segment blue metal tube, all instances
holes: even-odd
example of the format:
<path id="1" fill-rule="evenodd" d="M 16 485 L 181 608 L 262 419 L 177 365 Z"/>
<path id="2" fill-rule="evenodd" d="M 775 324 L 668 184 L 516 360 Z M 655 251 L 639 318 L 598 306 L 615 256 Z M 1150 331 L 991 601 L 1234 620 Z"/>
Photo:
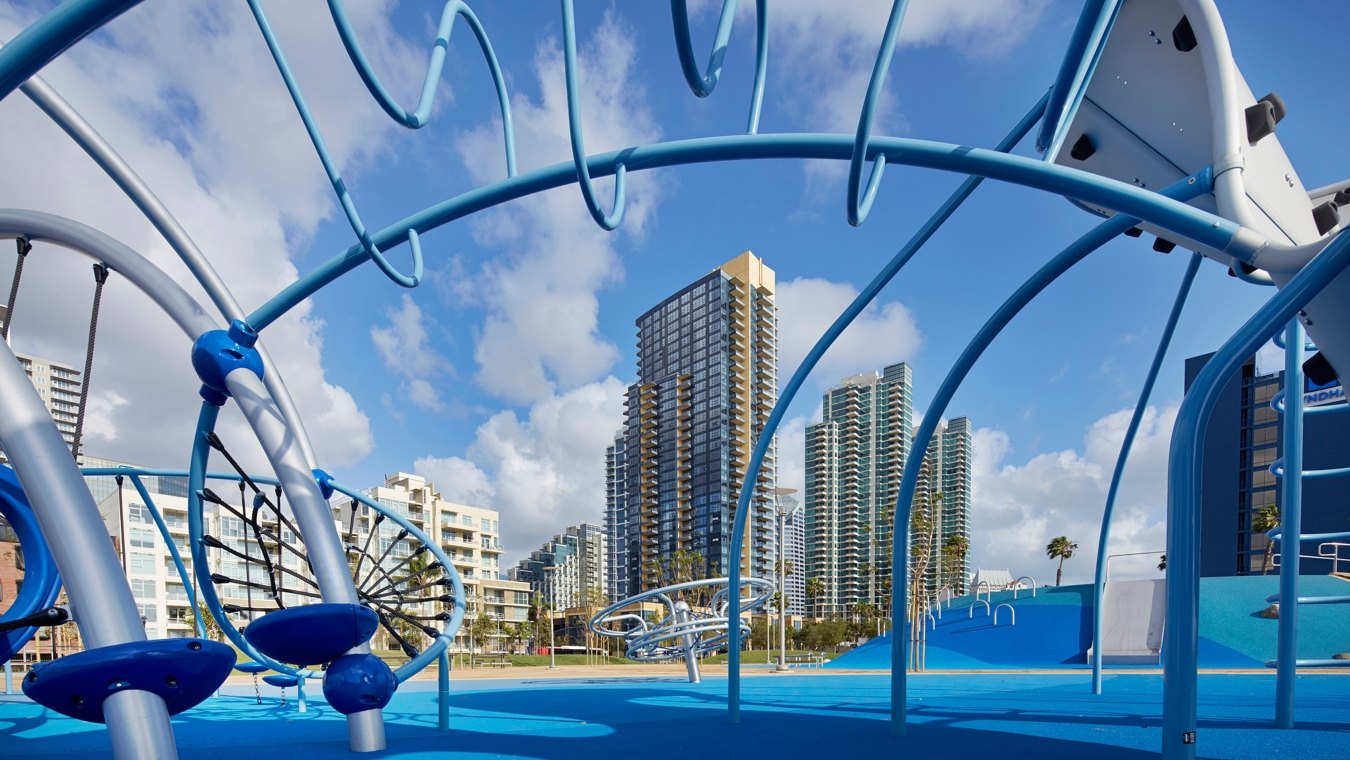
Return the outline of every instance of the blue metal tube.
<path id="1" fill-rule="evenodd" d="M 1177 414 L 1169 457 L 1167 609 L 1164 638 L 1163 756 L 1169 760 L 1191 760 L 1195 757 L 1198 633 L 1199 555 L 1199 517 L 1204 429 L 1222 388 L 1234 371 L 1350 263 L 1350 235 L 1339 235 L 1225 343 L 1195 379 Z"/>
<path id="2" fill-rule="evenodd" d="M 926 451 L 938 424 L 953 396 L 977 360 L 1010 321 L 1046 287 L 1092 252 L 1138 223 L 1138 219 L 1119 213 L 1074 242 L 1043 266 L 1015 291 L 985 323 L 964 350 L 939 387 L 914 438 L 912 452 Z M 907 620 L 909 522 L 919 474 L 924 457 L 911 455 L 906 462 L 894 513 L 892 541 L 892 620 L 891 733 L 898 736 L 906 733 L 907 669 L 908 638 L 904 624 Z M 1185 200 L 1210 192 L 1213 175 L 1208 168 L 1198 174 L 1175 183 L 1162 191 L 1165 196 Z"/>
<path id="3" fill-rule="evenodd" d="M 1343 412 L 1350 409 L 1350 403 L 1342 401 L 1315 407 L 1305 407 L 1303 412 L 1305 416 L 1310 415 L 1331 414 Z M 1284 398 L 1285 394 L 1282 389 L 1273 396 L 1270 402 L 1270 407 L 1277 412 L 1282 414 L 1284 411 Z M 1303 476 L 1307 477 L 1306 471 Z"/>
<path id="4" fill-rule="evenodd" d="M 577 83 L 576 39 L 573 0 L 562 0 L 564 61 L 569 133 L 576 179 L 588 211 L 599 226 L 608 231 L 616 229 L 623 220 L 626 202 L 626 169 L 623 161 L 616 162 L 614 166 L 614 196 L 612 210 L 607 214 L 600 208 L 587 164 Z"/>
<path id="5" fill-rule="evenodd" d="M 846 212 L 849 225 L 859 226 L 868 216 L 886 166 L 887 159 L 884 153 L 877 155 L 865 189 L 861 188 L 863 165 L 866 157 L 875 115 L 875 110 L 892 58 L 896 41 L 908 4 L 907 0 L 894 0 L 883 35 L 860 113 L 848 175 Z"/>
<path id="6" fill-rule="evenodd" d="M 198 608 L 193 585 L 175 541 L 152 498 L 139 476 L 133 474 L 129 476 L 133 485 L 139 494 L 156 525 L 170 553 L 180 579 L 186 590 L 193 614 L 195 633 L 198 638 L 205 637 L 205 627 Z"/>
<path id="7" fill-rule="evenodd" d="M 119 476 L 190 477 L 190 470 L 148 468 L 138 467 L 81 467 L 81 473 L 86 477 Z M 242 478 L 236 473 L 209 472 L 204 474 L 204 480 L 224 480 L 238 482 Z M 250 479 L 259 484 L 274 485 L 279 485 L 279 481 L 269 476 L 249 475 Z"/>
<path id="8" fill-rule="evenodd" d="M 429 120 L 456 17 L 464 18 L 478 42 L 492 76 L 501 111 L 508 177 L 516 175 L 516 165 L 513 122 L 510 110 L 509 97 L 499 63 L 489 38 L 476 15 L 462 0 L 449 0 L 444 6 L 429 60 L 418 106 L 411 114 L 398 104 L 384 87 L 363 52 L 348 18 L 343 0 L 328 0 L 330 12 L 342 42 L 367 89 L 386 113 L 401 125 L 415 129 L 424 126 Z"/>
<path id="9" fill-rule="evenodd" d="M 24 30 L 0 51 L 0 99 L 7 97 L 15 89 L 55 58 L 89 34 L 140 2 L 142 0 L 66 0 Z"/>
<path id="10" fill-rule="evenodd" d="M 438 656 L 438 729 L 443 732 L 450 731 L 450 722 L 449 718 L 450 708 L 449 700 L 450 686 L 450 660 L 447 648 L 443 649 Z"/>
<path id="11" fill-rule="evenodd" d="M 1350 539 L 1350 532 L 1334 532 L 1332 533 L 1304 534 L 1299 536 L 1299 542 L 1320 541 L 1333 541 L 1337 540 Z M 1266 536 L 1274 541 L 1282 538 L 1282 528 L 1277 528 L 1266 533 Z"/>
<path id="12" fill-rule="evenodd" d="M 1300 479 L 1320 479 L 1342 477 L 1350 474 L 1350 467 L 1343 467 L 1339 468 L 1334 468 L 1314 470 L 1305 470 L 1300 473 Z M 1269 470 L 1278 477 L 1284 477 L 1285 471 L 1282 459 L 1272 464 Z"/>
<path id="13" fill-rule="evenodd" d="M 1189 262 L 1167 321 L 1165 325 L 1135 408 L 1123 440 L 1110 483 L 1104 507 L 1095 566 L 1093 605 L 1093 644 L 1091 688 L 1093 695 L 1102 693 L 1102 608 L 1107 551 L 1114 506 L 1127 461 L 1158 375 L 1203 257 L 1195 253 Z"/>
<path id="14" fill-rule="evenodd" d="M 1178 202 L 1160 198 L 1154 192 L 1075 169 L 985 149 L 892 137 L 874 137 L 870 142 L 870 153 L 886 153 L 889 163 L 976 175 L 1076 198 L 1133 216 L 1216 250 L 1228 249 L 1240 228 L 1236 223 Z M 693 163 L 769 159 L 824 159 L 847 160 L 852 156 L 853 136 L 818 134 L 774 134 L 710 137 L 628 148 L 586 158 L 592 177 L 613 174 L 620 160 L 629 172 Z M 567 161 L 473 190 L 408 216 L 372 236 L 376 247 L 383 250 L 402 243 L 410 229 L 424 234 L 447 223 L 511 200 L 568 184 L 577 178 L 577 164 Z M 249 316 L 248 323 L 260 331 L 302 301 L 366 260 L 364 248 L 355 244 L 277 294 Z"/>
<path id="15" fill-rule="evenodd" d="M 1296 600 L 1295 606 L 1307 604 L 1308 605 L 1341 604 L 1350 603 L 1350 595 L 1325 596 L 1309 597 L 1285 597 L 1281 594 L 1271 595 L 1266 598 L 1266 603 L 1280 603 L 1282 599 L 1288 598 L 1292 598 Z M 1283 615 L 1283 606 L 1282 604 L 1281 615 Z"/>
<path id="16" fill-rule="evenodd" d="M 207 437 L 214 429 L 221 408 L 203 402 L 194 436 L 188 475 L 188 504 L 189 542 L 194 565 L 193 572 L 198 581 L 199 592 L 204 603 L 216 618 L 222 633 L 236 647 L 253 659 L 281 673 L 299 675 L 301 671 L 272 659 L 257 651 L 232 624 L 221 608 L 221 603 L 214 584 L 202 539 L 205 533 L 203 502 L 200 493 L 205 484 L 206 470 L 210 452 Z M 303 671 L 306 677 L 318 677 L 319 673 L 312 671 Z"/>
<path id="17" fill-rule="evenodd" d="M 423 271 L 421 246 L 415 231 L 406 229 L 403 236 L 409 242 L 413 261 L 413 271 L 409 276 L 397 271 L 376 246 L 364 224 L 344 182 L 301 93 L 297 82 L 261 7 L 260 0 L 246 0 L 302 121 L 348 221 L 364 252 L 396 284 L 409 288 L 419 285 Z M 261 326 L 254 325 L 255 329 L 261 331 Z"/>
<path id="18" fill-rule="evenodd" d="M 754 134 L 758 132 L 765 86 L 767 68 L 768 42 L 767 26 L 768 0 L 757 0 L 756 5 L 757 22 L 756 35 L 757 52 L 756 57 L 756 66 L 752 91 L 752 103 L 746 130 L 748 134 Z"/>
<path id="19" fill-rule="evenodd" d="M 1294 724 L 1295 681 L 1297 676 L 1298 585 L 1300 565 L 1301 506 L 1303 471 L 1303 394 L 1299 392 L 1288 393 L 1283 420 L 1283 456 L 1289 476 L 1281 478 L 1281 523 L 1292 540 L 1281 542 L 1280 598 L 1294 603 L 1281 603 L 1277 631 L 1277 676 L 1275 698 L 1275 722 L 1277 727 L 1292 728 Z M 1291 319 L 1286 329 L 1284 386 L 1300 391 L 1304 383 L 1302 366 L 1304 355 L 1303 329 L 1297 319 Z"/>
<path id="20" fill-rule="evenodd" d="M 752 453 L 744 483 L 755 483 L 765 455 L 781 420 L 805 380 L 825 352 L 852 322 L 983 181 L 983 177 L 973 176 L 967 178 L 861 292 L 817 341 L 786 384 L 768 418 Z M 740 626 L 728 626 L 729 657 L 728 704 L 729 719 L 733 722 L 739 721 Z M 1010 151 L 1035 125 L 1044 110 L 1044 96 L 1002 140 L 995 150 L 1002 152 Z M 752 489 L 744 488 L 739 496 L 732 537 L 733 550 L 738 557 L 743 543 Z M 738 593 L 729 593 L 728 620 L 739 619 L 741 602 Z M 741 578 L 739 563 L 732 563 L 729 573 L 730 588 L 737 588 Z"/>
<path id="21" fill-rule="evenodd" d="M 706 74 L 700 73 L 694 55 L 686 0 L 671 0 L 671 11 L 677 51 L 682 73 L 691 91 L 698 97 L 707 97 L 714 91 L 719 80 L 739 0 L 724 0 L 706 70 Z M 764 18 L 760 15 L 759 24 L 763 26 Z"/>
<path id="22" fill-rule="evenodd" d="M 1084 5 L 1052 89 L 1046 112 L 1036 143 L 1036 149 L 1049 157 L 1057 146 L 1070 115 L 1077 106 L 1100 53 L 1101 46 L 1113 23 L 1119 9 L 1120 0 L 1089 0 Z"/>

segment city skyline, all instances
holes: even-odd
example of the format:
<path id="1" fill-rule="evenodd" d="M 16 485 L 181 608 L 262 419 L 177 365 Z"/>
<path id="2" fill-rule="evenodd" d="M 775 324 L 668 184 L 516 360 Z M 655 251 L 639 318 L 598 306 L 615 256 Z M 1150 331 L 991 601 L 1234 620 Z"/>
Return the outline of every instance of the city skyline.
<path id="1" fill-rule="evenodd" d="M 751 248 L 774 257 L 783 311 L 780 382 L 785 382 L 814 339 L 960 180 L 909 166 L 888 169 L 869 222 L 856 229 L 844 221 L 845 167 L 841 162 L 746 162 L 634 174 L 629 178 L 627 223 L 612 235 L 596 230 L 575 187 L 552 191 L 427 235 L 426 285 L 412 293 L 389 285 L 372 266 L 355 270 L 274 327 L 265 339 L 296 396 L 322 465 L 348 482 L 377 482 L 387 470 L 421 471 L 461 502 L 493 504 L 524 527 L 506 549 L 518 557 L 565 525 L 593 518 L 605 477 L 595 465 L 621 421 L 634 314 L 724 259 L 727 251 Z M 138 6 L 128 21 L 81 41 L 43 74 L 153 185 L 210 259 L 232 262 L 224 276 L 247 309 L 353 242 L 352 236 L 246 7 L 211 6 L 207 22 L 180 3 Z M 994 564 L 1044 576 L 1054 566 L 1042 556 L 1046 535 L 1094 533 L 1119 438 L 1186 261 L 1151 251 L 1151 240 L 1120 239 L 1093 256 L 1017 320 L 977 366 L 954 403 L 979 422 L 973 440 L 981 455 L 974 548 Z M 779 459 L 792 462 L 820 390 L 877 364 L 877 346 L 931 378 L 914 388 L 917 414 L 984 317 L 1039 263 L 1097 221 L 1062 199 L 988 181 L 825 358 L 784 420 Z M 308 8 L 285 3 L 268 12 L 348 185 L 377 226 L 504 176 L 495 94 L 475 46 L 458 37 L 447 51 L 446 92 L 428 126 L 414 133 L 393 125 L 366 94 L 330 24 L 314 24 Z M 875 132 L 992 147 L 1054 81 L 1074 15 L 1033 1 L 985 4 L 956 19 L 939 3 L 911 7 L 880 102 Z M 682 80 L 665 7 L 582 3 L 577 9 L 580 92 L 589 152 L 743 131 L 753 69 L 754 23 L 737 21 L 716 96 L 695 99 Z M 115 272 L 107 282 L 85 450 L 119 459 L 172 466 L 184 460 L 199 400 L 185 340 Z M 888 9 L 863 3 L 851 14 L 825 14 L 821 5 L 786 3 L 774 8 L 762 132 L 855 133 L 867 68 Z M 1318 0 L 1299 13 L 1271 13 L 1259 2 L 1223 8 L 1234 54 L 1254 90 L 1280 92 L 1290 109 L 1279 138 L 1309 188 L 1343 180 L 1323 157 L 1345 115 L 1305 72 L 1339 66 L 1329 32 L 1350 8 Z M 12 140 L 1 148 L 0 205 L 46 210 L 100 228 L 188 281 L 161 238 L 75 145 L 21 96 L 0 105 Z M 1268 294 L 1207 263 L 1201 271 L 1122 489 L 1111 551 L 1156 550 L 1162 539 L 1161 457 L 1182 390 L 1182 358 L 1214 350 Z M 477 9 L 510 82 L 521 172 L 568 160 L 557 7 L 497 5 Z M 79 366 L 87 335 L 83 319 L 93 285 L 87 261 L 39 243 L 30 259 L 15 321 L 15 349 Z M 372 6 L 351 12 L 396 97 L 416 99 L 422 72 L 407 69 L 426 47 L 428 22 L 417 4 L 403 3 L 386 15 Z M 0 7 L 0 36 L 11 38 L 41 10 L 22 2 Z M 241 51 L 236 71 L 181 65 L 204 49 Z M 1067 579 L 1086 579 L 1096 550 L 1087 548 L 1065 568 Z M 231 442 L 248 439 L 243 422 L 227 412 L 220 433 Z M 716 26 L 716 7 L 692 9 L 695 32 Z M 241 87 L 252 93 L 248 113 L 227 106 Z M 12 275 L 13 252 L 0 256 L 0 282 Z M 262 457 L 236 444 L 247 466 L 257 469 Z M 163 92 L 184 98 L 165 119 Z M 780 467 L 784 484 L 801 480 Z"/>

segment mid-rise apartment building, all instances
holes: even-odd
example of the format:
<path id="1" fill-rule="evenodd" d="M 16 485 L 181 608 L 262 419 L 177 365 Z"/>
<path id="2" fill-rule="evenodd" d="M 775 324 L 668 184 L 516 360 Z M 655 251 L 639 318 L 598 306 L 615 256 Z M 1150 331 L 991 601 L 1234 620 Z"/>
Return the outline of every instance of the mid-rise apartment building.
<path id="1" fill-rule="evenodd" d="M 469 629 L 475 619 L 485 617 L 505 626 L 528 621 L 531 591 L 527 583 L 510 580 L 501 568 L 500 517 L 498 511 L 445 500 L 425 478 L 414 474 L 400 472 L 387 476 L 384 484 L 363 491 L 368 497 L 405 518 L 438 543 L 461 577 L 466 592 L 466 618 L 455 642 L 455 650 L 468 651 L 471 645 Z M 370 544 L 369 554 L 396 564 L 406 559 L 414 549 L 410 541 L 395 542 L 400 530 L 391 520 L 377 522 L 374 510 L 359 508 L 353 517 L 351 502 L 338 502 L 333 509 L 341 534 L 354 537 L 358 545 Z M 497 649 L 507 634 L 499 628 L 488 647 Z"/>
<path id="2" fill-rule="evenodd" d="M 603 528 L 589 522 L 566 528 L 520 562 L 508 572 L 511 579 L 529 584 L 533 593 L 557 609 L 608 605 L 609 595 L 606 591 L 608 580 L 608 542 Z"/>

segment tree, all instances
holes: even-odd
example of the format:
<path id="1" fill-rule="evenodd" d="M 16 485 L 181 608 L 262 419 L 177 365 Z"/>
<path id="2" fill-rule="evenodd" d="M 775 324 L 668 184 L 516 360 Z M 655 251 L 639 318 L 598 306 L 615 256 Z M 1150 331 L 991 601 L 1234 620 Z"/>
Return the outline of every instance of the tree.
<path id="1" fill-rule="evenodd" d="M 492 618 L 485 615 L 480 615 L 473 620 L 469 627 L 469 636 L 471 645 L 470 654 L 471 667 L 475 646 L 481 651 L 497 630 L 497 622 Z"/>
<path id="2" fill-rule="evenodd" d="M 969 538 L 963 534 L 958 533 L 950 536 L 946 539 L 942 547 L 944 576 L 940 581 L 939 587 L 951 585 L 953 580 L 952 568 L 964 568 L 964 560 L 969 551 Z M 964 578 L 958 578 L 954 580 L 964 581 Z M 962 581 L 961 586 L 964 591 L 964 585 Z"/>
<path id="3" fill-rule="evenodd" d="M 819 609 L 817 605 L 818 600 L 825 595 L 826 589 L 823 579 L 817 577 L 807 578 L 805 585 L 805 594 L 813 603 L 814 612 L 819 616 Z"/>
<path id="4" fill-rule="evenodd" d="M 1072 557 L 1078 547 L 1077 543 L 1071 541 L 1065 536 L 1054 537 L 1047 545 L 1046 552 L 1049 559 L 1060 559 L 1056 577 L 1056 586 L 1061 585 L 1062 577 L 1062 569 L 1064 561 Z"/>
<path id="5" fill-rule="evenodd" d="M 1278 527 L 1281 523 L 1281 516 L 1278 506 L 1274 504 L 1267 504 L 1256 511 L 1252 520 L 1252 527 L 1254 531 L 1264 534 Z M 1268 540 L 1264 551 L 1262 565 L 1262 575 L 1267 574 L 1273 552 L 1274 542 Z"/>
<path id="6" fill-rule="evenodd" d="M 197 608 L 203 624 L 203 634 L 206 639 L 214 641 L 219 641 L 222 634 L 221 627 L 219 623 L 211 613 L 205 602 L 198 601 Z"/>
<path id="7" fill-rule="evenodd" d="M 1166 554 L 1160 555 L 1160 556 L 1157 568 L 1160 571 L 1166 571 L 1167 560 L 1166 559 Z"/>
<path id="8" fill-rule="evenodd" d="M 534 642 L 535 653 L 537 654 L 546 644 L 552 623 L 551 606 L 540 594 L 536 594 L 532 601 L 528 616 L 531 634 Z"/>

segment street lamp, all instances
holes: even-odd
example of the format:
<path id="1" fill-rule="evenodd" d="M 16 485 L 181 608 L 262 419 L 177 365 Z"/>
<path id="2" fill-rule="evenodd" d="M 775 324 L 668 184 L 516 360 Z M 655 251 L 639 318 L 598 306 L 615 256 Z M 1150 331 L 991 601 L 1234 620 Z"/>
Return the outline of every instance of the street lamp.
<path id="1" fill-rule="evenodd" d="M 793 495 L 798 489 L 781 487 L 771 489 L 767 492 L 774 496 L 775 508 L 778 518 L 778 547 L 779 551 L 778 578 L 779 597 L 778 608 L 780 629 L 779 633 L 780 655 L 779 662 L 775 670 L 779 672 L 788 672 L 786 661 L 786 608 L 787 596 L 785 584 L 786 571 L 785 560 L 785 520 L 792 516 L 800 506 L 798 501 Z"/>
<path id="2" fill-rule="evenodd" d="M 549 668 L 556 671 L 556 653 L 555 630 L 553 611 L 556 606 L 556 576 L 548 578 L 549 595 L 550 599 L 549 621 L 550 639 L 550 663 Z M 560 568 L 556 566 L 546 566 L 542 568 L 543 572 L 551 574 Z"/>

